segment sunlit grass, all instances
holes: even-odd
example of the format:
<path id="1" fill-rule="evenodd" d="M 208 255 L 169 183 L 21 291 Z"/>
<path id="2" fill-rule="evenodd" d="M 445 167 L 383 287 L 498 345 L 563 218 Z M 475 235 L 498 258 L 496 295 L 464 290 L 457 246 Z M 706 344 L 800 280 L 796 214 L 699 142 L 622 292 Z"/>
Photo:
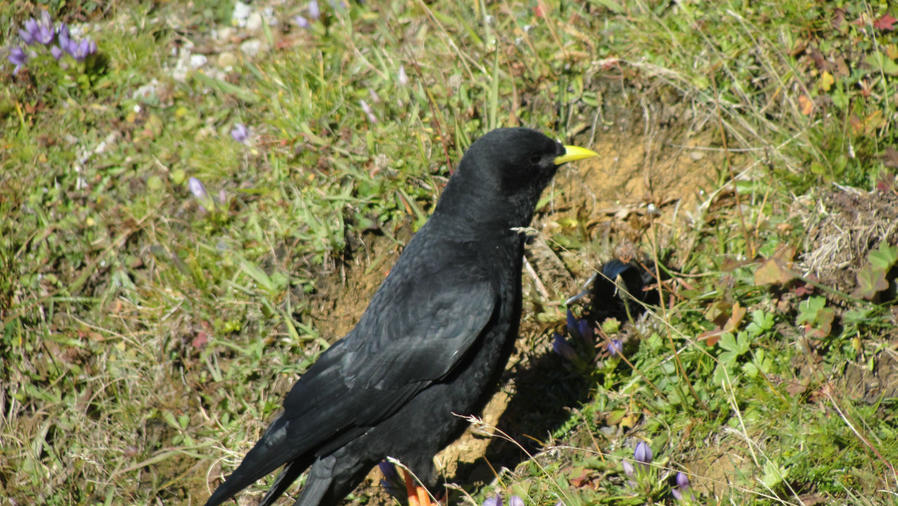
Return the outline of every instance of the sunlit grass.
<path id="1" fill-rule="evenodd" d="M 546 449 L 486 486 L 457 479 L 471 502 L 500 490 L 535 504 L 643 503 L 670 500 L 670 480 L 647 492 L 632 485 L 621 466 L 638 440 L 651 443 L 659 475 L 688 471 L 700 502 L 889 502 L 896 483 L 894 399 L 886 395 L 871 405 L 850 395 L 843 378 L 847 363 L 874 365 L 894 344 L 891 310 L 826 288 L 806 295 L 795 284 L 757 283 L 756 268 L 766 258 L 798 259 L 806 238 L 800 196 L 814 201 L 836 183 L 870 190 L 885 176 L 894 177 L 894 163 L 882 154 L 894 143 L 895 34 L 880 27 L 887 4 L 831 5 L 798 1 L 775 4 L 634 2 L 443 4 L 399 0 L 379 5 L 322 6 L 324 16 L 305 31 L 289 24 L 306 3 L 273 7 L 281 24 L 220 42 L 210 34 L 230 23 L 232 5 L 199 1 L 192 9 L 175 3 L 68 6 L 54 17 L 88 27 L 108 65 L 89 86 L 75 86 L 56 73 L 0 71 L 0 213 L 0 357 L 0 493 L 21 503 L 195 503 L 203 500 L 217 478 L 233 469 L 280 406 L 283 393 L 334 338 L 326 321 L 345 277 L 379 276 L 411 230 L 422 225 L 465 146 L 494 126 L 527 125 L 586 143 L 600 138 L 628 115 L 643 121 L 626 131 L 662 155 L 673 152 L 653 135 L 667 127 L 713 140 L 704 148 L 719 160 L 695 209 L 679 209 L 677 221 L 641 221 L 636 246 L 672 271 L 662 307 L 624 326 L 626 361 L 569 371 L 590 381 L 590 396 L 545 440 Z M 608 259 L 585 257 L 601 234 L 581 223 L 615 223 L 613 215 L 568 218 L 542 234 L 559 255 L 593 267 Z M 0 6 L 0 32 L 11 45 L 23 20 L 38 13 L 27 1 Z M 536 339 L 554 313 L 562 327 L 560 301 L 530 301 L 541 313 L 524 317 L 528 339 Z M 171 77 L 179 49 L 191 46 L 209 62 L 180 81 Z M 559 189 L 541 211 L 541 218 L 570 211 Z M 253 59 L 238 47 L 250 35 L 270 48 Z M 187 189 L 189 177 L 202 181 L 213 203 L 199 200 Z M 250 138 L 239 143 L 229 134 L 237 123 L 248 126 Z M 230 71 L 217 66 L 222 52 L 234 57 Z M 829 329 L 826 309 L 837 315 Z"/>

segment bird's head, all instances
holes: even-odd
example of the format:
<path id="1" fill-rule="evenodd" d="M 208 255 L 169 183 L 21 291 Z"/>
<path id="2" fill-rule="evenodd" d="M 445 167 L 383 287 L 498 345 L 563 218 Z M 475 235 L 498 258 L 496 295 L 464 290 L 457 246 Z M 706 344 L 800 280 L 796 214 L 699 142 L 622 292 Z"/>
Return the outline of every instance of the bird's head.
<path id="1" fill-rule="evenodd" d="M 527 225 L 542 191 L 551 180 L 560 165 L 567 162 L 597 156 L 595 152 L 574 146 L 565 146 L 535 130 L 524 128 L 500 128 L 486 134 L 477 140 L 468 148 L 442 197 L 437 209 L 452 207 L 455 213 L 468 214 L 462 206 L 469 208 L 483 218 L 494 218 L 509 222 L 514 226 L 523 226 Z"/>

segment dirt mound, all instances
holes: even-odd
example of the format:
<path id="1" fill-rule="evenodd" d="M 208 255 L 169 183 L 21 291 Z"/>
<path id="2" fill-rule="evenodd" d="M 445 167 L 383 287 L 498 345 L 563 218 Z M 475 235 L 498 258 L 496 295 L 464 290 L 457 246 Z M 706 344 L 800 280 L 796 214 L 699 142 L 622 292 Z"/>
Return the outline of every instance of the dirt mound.
<path id="1" fill-rule="evenodd" d="M 808 232 L 801 266 L 804 271 L 817 277 L 821 283 L 850 293 L 856 284 L 856 273 L 866 261 L 869 253 L 883 241 L 893 245 L 898 243 L 898 195 L 891 191 L 876 190 L 869 192 L 847 187 L 835 187 L 816 201 L 808 199 L 798 202 L 797 210 L 803 221 Z"/>

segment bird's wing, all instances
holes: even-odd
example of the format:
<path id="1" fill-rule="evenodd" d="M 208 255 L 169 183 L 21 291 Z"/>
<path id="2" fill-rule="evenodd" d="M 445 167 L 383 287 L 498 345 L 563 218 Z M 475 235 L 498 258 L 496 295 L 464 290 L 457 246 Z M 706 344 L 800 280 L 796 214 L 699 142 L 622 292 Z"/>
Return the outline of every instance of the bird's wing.
<path id="1" fill-rule="evenodd" d="M 313 418 L 324 422 L 321 417 L 346 422 L 355 427 L 368 427 L 391 415 L 412 396 L 431 383 L 448 375 L 475 343 L 494 317 L 498 304 L 497 293 L 487 280 L 477 282 L 462 276 L 448 282 L 437 277 L 409 282 L 402 286 L 385 286 L 388 298 L 376 296 L 356 327 L 348 336 L 326 352 L 289 393 L 284 403 L 286 411 L 300 419 Z M 312 405 L 317 415 L 309 412 Z"/>
<path id="2" fill-rule="evenodd" d="M 409 399 L 432 383 L 448 375 L 464 358 L 466 352 L 476 344 L 499 311 L 498 293 L 486 274 L 476 272 L 477 262 L 470 261 L 473 252 L 450 248 L 439 252 L 414 239 L 406 249 L 405 262 L 401 259 L 375 295 L 356 327 L 344 338 L 328 349 L 291 389 L 284 401 L 284 411 L 269 427 L 238 468 L 214 494 L 208 504 L 216 504 L 285 463 L 301 459 L 303 469 L 314 455 L 323 455 L 342 446 L 400 409 Z M 471 269 L 460 269 L 456 266 L 467 266 Z"/>

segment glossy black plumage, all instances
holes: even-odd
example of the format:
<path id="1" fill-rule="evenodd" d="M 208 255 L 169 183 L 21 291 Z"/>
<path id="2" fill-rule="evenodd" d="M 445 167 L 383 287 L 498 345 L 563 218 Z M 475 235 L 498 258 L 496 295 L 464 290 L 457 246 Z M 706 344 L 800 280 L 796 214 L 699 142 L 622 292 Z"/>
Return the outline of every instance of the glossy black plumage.
<path id="1" fill-rule="evenodd" d="M 493 130 L 471 145 L 447 185 L 430 220 L 413 237 L 353 330 L 327 350 L 293 387 L 284 400 L 284 410 L 238 467 L 205 503 L 216 506 L 261 477 L 287 464 L 262 504 L 270 504 L 310 465 L 310 476 L 296 503 L 305 506 L 339 503 L 385 455 L 399 458 L 430 486 L 436 481 L 432 456 L 462 433 L 465 422 L 452 414 L 474 414 L 481 409 L 513 349 L 521 311 L 521 272 L 524 236 L 514 228 L 528 226 L 540 194 L 556 172 L 558 157 L 565 154 L 565 147 L 538 132 L 521 128 Z"/>

